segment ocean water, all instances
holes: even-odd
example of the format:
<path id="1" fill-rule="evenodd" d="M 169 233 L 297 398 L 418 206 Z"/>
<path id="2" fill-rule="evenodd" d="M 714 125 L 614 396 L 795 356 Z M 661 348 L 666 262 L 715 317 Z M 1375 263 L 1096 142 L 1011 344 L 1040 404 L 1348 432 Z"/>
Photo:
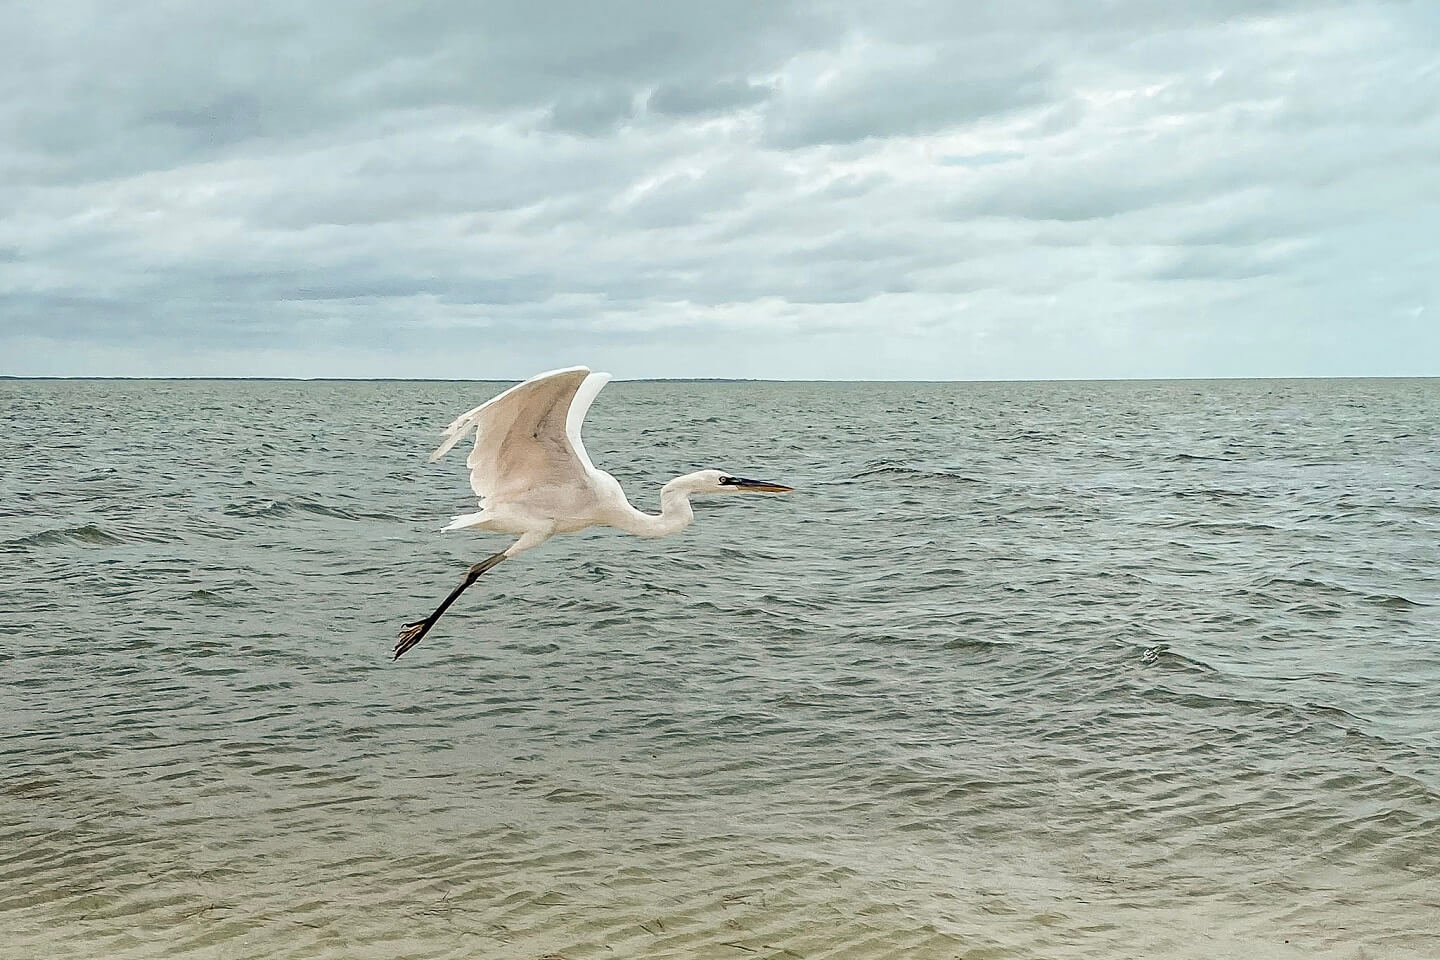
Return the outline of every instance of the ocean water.
<path id="1" fill-rule="evenodd" d="M 1440 958 L 1440 380 L 959 384 L 613 383 L 592 407 L 586 446 L 642 506 L 671 475 L 709 466 L 795 484 L 795 495 L 707 501 L 684 536 L 655 543 L 600 530 L 558 540 L 486 575 L 403 661 L 388 659 L 399 624 L 428 613 L 467 568 L 505 541 L 436 529 L 471 503 L 461 456 L 427 464 L 439 427 L 504 384 L 369 382 L 0 382 L 0 958 L 481 958 L 485 960 L 725 958 Z"/>

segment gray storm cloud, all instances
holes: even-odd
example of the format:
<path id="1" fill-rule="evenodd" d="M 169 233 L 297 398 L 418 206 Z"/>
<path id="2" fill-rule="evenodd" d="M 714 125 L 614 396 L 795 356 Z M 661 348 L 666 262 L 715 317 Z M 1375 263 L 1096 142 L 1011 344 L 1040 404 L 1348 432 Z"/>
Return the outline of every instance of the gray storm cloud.
<path id="1" fill-rule="evenodd" d="M 1440 355 L 1436 237 L 1440 223 L 1440 16 L 1426 5 L 1377 3 L 978 3 L 524 4 L 514 3 L 110 4 L 58 1 L 0 6 L 0 374 L 32 375 L 227 375 L 511 377 L 579 361 L 623 376 L 963 378 L 1237 375 L 1434 374 Z"/>

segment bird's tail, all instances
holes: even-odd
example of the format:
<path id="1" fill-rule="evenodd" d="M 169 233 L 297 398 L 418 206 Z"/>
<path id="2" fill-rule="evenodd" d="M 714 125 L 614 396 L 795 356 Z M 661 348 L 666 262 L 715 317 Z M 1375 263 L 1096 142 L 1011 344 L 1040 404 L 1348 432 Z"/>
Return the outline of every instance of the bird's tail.
<path id="1" fill-rule="evenodd" d="M 473 528 L 483 526 L 490 518 L 483 510 L 479 512 L 456 515 L 441 531 L 445 532 Z"/>

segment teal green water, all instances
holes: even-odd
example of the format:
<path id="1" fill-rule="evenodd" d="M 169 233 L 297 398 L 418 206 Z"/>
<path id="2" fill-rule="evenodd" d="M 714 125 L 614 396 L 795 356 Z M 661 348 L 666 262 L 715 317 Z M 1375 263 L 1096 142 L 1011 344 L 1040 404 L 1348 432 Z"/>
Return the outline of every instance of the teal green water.
<path id="1" fill-rule="evenodd" d="M 435 532 L 472 503 L 461 458 L 426 464 L 438 427 L 504 386 L 488 383 L 0 382 L 0 707 L 0 957 L 248 958 L 1143 958 L 1440 957 L 1440 381 L 972 384 L 613 383 L 598 399 L 585 432 L 591 456 L 648 509 L 669 476 L 711 466 L 795 484 L 793 496 L 705 502 L 684 536 L 655 543 L 600 531 L 557 540 L 487 575 L 402 662 L 387 657 L 399 624 L 424 614 L 498 539 Z"/>

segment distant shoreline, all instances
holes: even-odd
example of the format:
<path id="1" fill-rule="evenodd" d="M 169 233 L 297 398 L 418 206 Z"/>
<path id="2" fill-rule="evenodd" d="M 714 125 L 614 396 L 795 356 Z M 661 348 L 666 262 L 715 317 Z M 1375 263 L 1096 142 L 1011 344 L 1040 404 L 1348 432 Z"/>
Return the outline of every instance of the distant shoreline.
<path id="1" fill-rule="evenodd" d="M 967 379 L 945 380 L 917 379 L 802 379 L 677 377 L 616 379 L 615 383 L 819 383 L 844 384 L 1053 383 L 1273 382 L 1334 381 L 1391 381 L 1440 379 L 1440 374 L 1408 375 L 1292 376 L 1242 377 L 1238 376 L 1174 377 Z M 246 382 L 315 383 L 505 383 L 522 381 L 526 377 L 457 379 L 448 378 L 358 377 L 254 377 L 176 376 L 137 377 L 119 376 L 28 376 L 0 375 L 0 381 L 29 382 L 57 381 L 96 382 Z"/>

